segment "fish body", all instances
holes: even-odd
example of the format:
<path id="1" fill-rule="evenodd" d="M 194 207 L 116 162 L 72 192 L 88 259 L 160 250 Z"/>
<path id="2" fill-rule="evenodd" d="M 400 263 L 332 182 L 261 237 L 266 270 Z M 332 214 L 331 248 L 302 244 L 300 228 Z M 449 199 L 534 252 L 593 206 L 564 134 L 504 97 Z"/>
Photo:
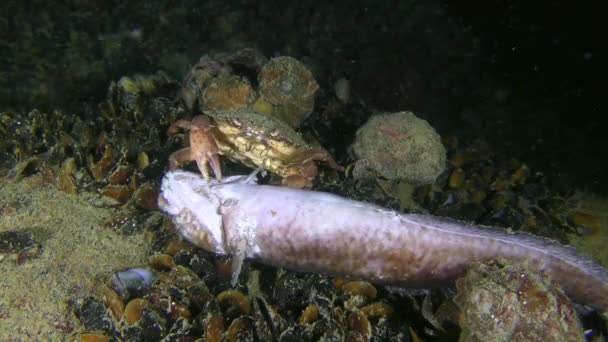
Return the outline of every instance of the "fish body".
<path id="1" fill-rule="evenodd" d="M 341 197 L 333 194 L 266 185 L 258 185 L 246 176 L 231 177 L 220 182 L 215 180 L 208 182 L 198 175 L 176 170 L 165 175 L 158 204 L 166 212 L 172 215 L 177 228 L 191 242 L 211 252 L 253 258 L 267 264 L 299 271 L 316 272 L 368 280 L 375 283 L 408 287 L 431 287 L 445 285 L 463 275 L 470 263 L 501 258 L 531 262 L 551 274 L 572 299 L 603 310 L 608 310 L 608 272 L 590 260 L 577 254 L 573 249 L 551 240 L 521 233 L 511 234 L 497 228 L 476 226 L 462 222 L 425 215 L 399 213 L 378 206 Z"/>

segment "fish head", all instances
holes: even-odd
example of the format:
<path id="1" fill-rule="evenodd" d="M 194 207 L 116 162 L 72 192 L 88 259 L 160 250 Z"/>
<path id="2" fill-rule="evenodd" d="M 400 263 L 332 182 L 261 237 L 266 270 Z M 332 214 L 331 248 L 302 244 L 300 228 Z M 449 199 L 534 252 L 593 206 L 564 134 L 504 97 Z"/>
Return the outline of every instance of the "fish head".
<path id="1" fill-rule="evenodd" d="M 216 180 L 206 181 L 201 175 L 183 171 L 172 171 L 164 175 L 158 200 L 159 208 L 171 216 L 177 230 L 188 240 L 194 244 L 210 252 L 225 254 L 222 216 L 220 212 L 221 200 L 214 194 L 213 186 L 221 183 Z"/>

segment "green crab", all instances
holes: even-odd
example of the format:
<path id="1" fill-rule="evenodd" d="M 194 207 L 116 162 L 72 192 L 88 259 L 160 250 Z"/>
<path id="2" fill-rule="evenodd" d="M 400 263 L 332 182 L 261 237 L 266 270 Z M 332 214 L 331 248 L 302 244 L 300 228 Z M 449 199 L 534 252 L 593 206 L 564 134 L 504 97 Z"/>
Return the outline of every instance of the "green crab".
<path id="1" fill-rule="evenodd" d="M 173 135 L 182 130 L 190 130 L 190 146 L 182 149 L 172 154 L 169 159 L 170 168 L 175 169 L 181 164 L 192 161 L 196 161 L 200 170 L 206 179 L 210 178 L 209 166 L 217 178 L 221 180 L 222 174 L 220 156 L 224 156 L 232 160 L 253 168 L 261 168 L 272 172 L 282 177 L 282 183 L 288 186 L 302 188 L 309 188 L 317 174 L 317 161 L 324 161 L 332 168 L 340 171 L 344 170 L 323 147 L 310 145 L 288 124 L 274 117 L 248 109 L 233 109 L 227 110 L 205 112 L 204 115 L 198 115 L 189 120 L 182 119 L 175 122 L 168 130 L 168 134 Z"/>

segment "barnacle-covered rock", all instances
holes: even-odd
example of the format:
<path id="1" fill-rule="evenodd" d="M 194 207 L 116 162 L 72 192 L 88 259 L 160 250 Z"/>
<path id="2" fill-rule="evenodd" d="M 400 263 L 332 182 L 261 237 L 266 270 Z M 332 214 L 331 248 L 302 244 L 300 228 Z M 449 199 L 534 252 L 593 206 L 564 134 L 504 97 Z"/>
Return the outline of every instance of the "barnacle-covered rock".
<path id="1" fill-rule="evenodd" d="M 192 110 L 198 107 L 205 110 L 213 110 L 237 108 L 241 107 L 225 106 L 230 103 L 230 96 L 233 95 L 251 101 L 255 100 L 255 96 L 249 98 L 249 90 L 244 85 L 248 77 L 252 80 L 267 60 L 259 50 L 252 48 L 244 48 L 232 53 L 218 53 L 202 56 L 186 75 L 182 83 L 179 96 L 187 109 Z M 212 87 L 219 89 L 211 89 L 209 94 L 203 96 L 208 86 L 225 77 L 229 77 Z M 235 80 L 239 80 L 239 83 L 226 83 L 226 80 Z M 206 96 L 208 104 L 203 104 Z M 244 101 L 236 101 L 237 105 Z M 219 103 L 222 107 L 216 107 Z"/>
<path id="2" fill-rule="evenodd" d="M 307 118 L 312 111 L 314 106 L 314 96 L 319 87 L 310 70 L 302 63 L 292 57 L 283 56 L 272 58 L 268 63 L 264 65 L 258 76 L 260 98 L 254 105 L 255 109 L 279 118 L 293 127 L 298 127 L 303 120 Z"/>
<path id="3" fill-rule="evenodd" d="M 220 75 L 228 75 L 231 71 L 231 69 L 223 63 L 212 56 L 209 55 L 205 55 L 200 58 L 198 62 L 185 76 L 180 89 L 180 97 L 186 107 L 190 110 L 194 109 L 198 102 L 199 97 L 202 92 L 207 86 L 211 80 Z"/>
<path id="4" fill-rule="evenodd" d="M 233 109 L 247 108 L 252 105 L 257 96 L 255 91 L 247 79 L 239 76 L 224 74 L 210 80 L 207 86 L 202 90 L 199 101 L 201 109 L 206 112 Z"/>
<path id="5" fill-rule="evenodd" d="M 462 311 L 460 323 L 462 330 L 461 341 L 547 341 L 551 340 L 584 341 L 583 332 L 572 303 L 558 286 L 552 282 L 547 274 L 530 265 L 514 263 L 504 260 L 497 260 L 485 264 L 479 263 L 472 266 L 464 277 L 457 281 L 458 295 L 453 299 Z"/>
<path id="6" fill-rule="evenodd" d="M 260 50 L 254 47 L 245 47 L 230 53 L 219 53 L 213 56 L 220 61 L 232 67 L 238 73 L 249 72 L 247 71 L 258 73 L 263 66 L 268 60 Z"/>
<path id="7" fill-rule="evenodd" d="M 352 151 L 357 159 L 353 173 L 356 178 L 372 178 L 379 175 L 388 179 L 400 179 L 416 185 L 432 183 L 444 171 L 446 162 L 446 152 L 439 135 L 428 122 L 415 116 L 412 112 L 399 112 L 372 116 L 366 124 L 357 131 L 356 139 L 352 147 Z"/>

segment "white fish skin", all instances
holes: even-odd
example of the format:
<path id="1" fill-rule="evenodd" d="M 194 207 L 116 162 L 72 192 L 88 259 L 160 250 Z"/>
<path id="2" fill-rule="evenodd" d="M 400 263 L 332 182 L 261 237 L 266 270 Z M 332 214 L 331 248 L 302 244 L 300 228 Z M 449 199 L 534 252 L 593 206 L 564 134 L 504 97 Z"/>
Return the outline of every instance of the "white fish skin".
<path id="1" fill-rule="evenodd" d="M 463 275 L 472 262 L 502 258 L 531 262 L 552 275 L 573 300 L 604 310 L 608 310 L 608 271 L 587 258 L 577 254 L 574 249 L 551 240 L 521 233 L 509 234 L 498 228 L 476 226 L 461 222 L 425 215 L 403 214 L 366 203 L 352 200 L 331 194 L 290 188 L 255 184 L 251 177 L 238 176 L 208 183 L 199 175 L 182 171 L 168 172 L 163 180 L 159 202 L 160 208 L 172 216 L 177 229 L 191 242 L 211 252 L 254 258 L 267 264 L 299 271 L 316 272 L 368 280 L 372 282 L 407 287 L 430 287 L 444 285 Z"/>

